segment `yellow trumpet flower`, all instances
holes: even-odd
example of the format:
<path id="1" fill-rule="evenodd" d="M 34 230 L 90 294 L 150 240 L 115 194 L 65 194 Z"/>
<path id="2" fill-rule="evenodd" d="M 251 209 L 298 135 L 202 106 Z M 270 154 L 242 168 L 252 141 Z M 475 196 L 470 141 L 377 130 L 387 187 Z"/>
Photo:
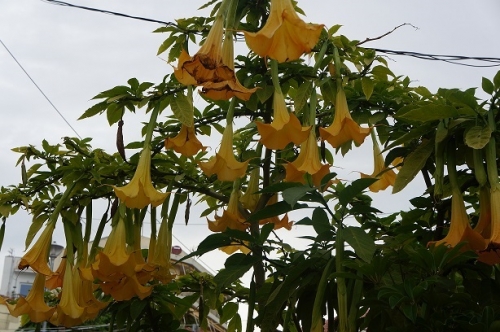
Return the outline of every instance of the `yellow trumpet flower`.
<path id="1" fill-rule="evenodd" d="M 55 227 L 55 223 L 51 221 L 46 227 L 41 234 L 39 238 L 36 242 L 31 248 L 21 259 L 18 266 L 20 270 L 30 267 L 35 271 L 41 274 L 48 276 L 52 275 L 52 272 L 49 267 L 48 262 L 48 257 L 51 244 L 52 236 Z"/>
<path id="2" fill-rule="evenodd" d="M 468 214 L 467 214 L 462 194 L 458 189 L 453 189 L 452 196 L 450 226 L 447 235 L 442 240 L 430 242 L 429 244 L 439 245 L 444 244 L 450 247 L 455 247 L 458 243 L 466 241 L 467 243 L 464 247 L 464 249 L 477 250 L 484 250 L 486 247 L 486 241 L 480 234 L 474 231 L 470 225 Z"/>
<path id="3" fill-rule="evenodd" d="M 236 97 L 247 102 L 253 93 L 257 90 L 257 88 L 249 89 L 242 85 L 234 74 L 234 43 L 231 33 L 226 33 L 222 48 L 222 63 L 228 68 L 232 70 L 233 74 L 231 78 L 218 82 L 210 81 L 204 82 L 201 94 L 204 96 L 213 100 L 228 100 L 234 97 Z"/>
<path id="4" fill-rule="evenodd" d="M 296 182 L 305 183 L 304 175 L 307 173 L 311 175 L 314 185 L 319 188 L 321 185 L 321 181 L 325 175 L 329 174 L 330 165 L 320 163 L 318 148 L 316 141 L 316 134 L 311 129 L 308 139 L 301 144 L 301 148 L 298 156 L 295 161 L 286 164 L 285 166 L 286 174 L 285 181 L 290 182 Z"/>
<path id="5" fill-rule="evenodd" d="M 362 178 L 377 178 L 378 180 L 369 186 L 369 190 L 373 192 L 377 192 L 381 190 L 385 190 L 387 187 L 394 185 L 396 177 L 396 173 L 391 169 L 387 168 L 385 165 L 384 159 L 382 154 L 378 143 L 375 137 L 373 137 L 374 166 L 374 172 L 370 175 L 363 173 L 360 174 Z"/>
<path id="6" fill-rule="evenodd" d="M 66 250 L 63 255 L 59 265 L 55 272 L 49 277 L 47 278 L 46 283 L 46 288 L 53 290 L 59 287 L 62 287 L 63 281 L 64 276 L 66 268 Z"/>
<path id="7" fill-rule="evenodd" d="M 209 177 L 215 173 L 220 181 L 233 181 L 244 176 L 248 165 L 249 161 L 241 162 L 237 161 L 234 155 L 233 148 L 233 130 L 232 123 L 228 123 L 225 129 L 222 137 L 221 146 L 215 157 L 210 158 L 210 160 L 206 162 L 199 162 L 199 165 L 203 172 Z"/>
<path id="8" fill-rule="evenodd" d="M 293 225 L 293 221 L 289 221 L 288 214 L 285 214 L 283 218 L 280 219 L 278 216 L 273 217 L 260 220 L 259 223 L 260 225 L 264 225 L 268 223 L 274 223 L 274 230 L 277 230 L 281 228 L 286 228 L 287 230 L 291 230 Z M 266 205 L 267 206 L 277 203 L 278 199 L 278 198 L 277 194 L 274 194 L 270 199 Z"/>
<path id="9" fill-rule="evenodd" d="M 24 314 L 28 315 L 31 322 L 38 323 L 48 320 L 55 312 L 56 308 L 48 306 L 44 301 L 45 280 L 46 276 L 37 272 L 32 287 L 26 298 L 22 297 L 18 299 L 17 303 L 13 304 L 5 303 L 11 315 L 17 317 Z"/>
<path id="10" fill-rule="evenodd" d="M 136 171 L 131 181 L 127 185 L 120 187 L 113 186 L 116 196 L 129 208 L 137 208 L 141 209 L 150 204 L 155 207 L 161 204 L 170 193 L 163 193 L 155 189 L 151 180 L 151 151 L 149 147 L 142 150 Z"/>
<path id="11" fill-rule="evenodd" d="M 255 193 L 259 190 L 260 168 L 256 168 L 251 171 L 249 180 L 247 188 L 244 194 L 241 196 L 239 200 L 243 207 L 251 211 L 254 211 L 260 198 L 260 194 Z"/>
<path id="12" fill-rule="evenodd" d="M 179 82 L 185 85 L 196 85 L 197 83 L 196 79 L 187 72 L 183 67 L 184 63 L 187 61 L 191 60 L 191 58 L 187 52 L 183 49 L 178 59 L 178 64 L 176 68 L 174 68 L 174 75 Z"/>
<path id="13" fill-rule="evenodd" d="M 276 60 L 281 63 L 283 62 L 296 60 L 305 53 L 309 53 L 318 42 L 323 26 L 319 24 L 307 24 L 297 14 L 292 4 L 291 0 L 271 0 L 270 13 L 266 23 L 262 29 L 255 33 L 244 31 L 247 46 L 254 52 L 262 57 L 269 57 Z"/>
<path id="14" fill-rule="evenodd" d="M 183 124 L 182 123 L 181 129 L 178 134 L 178 135 L 172 138 L 166 138 L 165 143 L 165 148 L 172 149 L 177 152 L 187 157 L 193 156 L 197 154 L 200 150 L 204 151 L 206 149 L 198 139 L 197 139 L 194 126 L 189 127 Z"/>
<path id="15" fill-rule="evenodd" d="M 60 320 L 62 316 L 67 316 L 73 319 L 78 319 L 82 317 L 84 313 L 85 308 L 79 304 L 79 300 L 81 289 L 81 280 L 79 276 L 78 270 L 73 270 L 70 262 L 68 260 L 66 263 L 66 271 L 68 271 L 64 274 L 63 287 L 62 286 L 61 300 L 57 306 L 58 316 Z"/>
<path id="16" fill-rule="evenodd" d="M 197 84 L 200 85 L 206 82 L 220 82 L 234 79 L 234 71 L 225 64 L 223 63 L 222 52 L 222 44 L 224 28 L 223 27 L 224 20 L 222 15 L 217 16 L 211 29 L 204 43 L 196 54 L 191 59 L 183 61 L 182 65 L 180 68 L 194 78 Z"/>
<path id="17" fill-rule="evenodd" d="M 235 242 L 231 244 L 232 245 L 222 247 L 220 248 L 219 249 L 229 255 L 239 250 L 243 253 L 246 254 L 250 253 L 251 251 L 249 248 L 236 242 Z M 247 242 L 244 243 L 248 244 Z"/>
<path id="18" fill-rule="evenodd" d="M 328 141 L 335 149 L 347 142 L 353 140 L 358 145 L 362 144 L 367 135 L 370 133 L 370 128 L 362 128 L 353 120 L 349 112 L 346 96 L 343 89 L 339 88 L 336 96 L 335 113 L 332 125 L 327 128 L 319 128 L 320 135 L 321 139 Z"/>
<path id="19" fill-rule="evenodd" d="M 209 229 L 213 232 L 223 232 L 228 228 L 243 231 L 247 229 L 250 225 L 246 221 L 245 219 L 238 210 L 239 194 L 238 190 L 234 190 L 231 194 L 227 209 L 223 211 L 223 215 L 221 216 L 215 215 L 215 220 L 213 221 L 208 220 L 208 225 Z"/>
<path id="20" fill-rule="evenodd" d="M 277 150 L 284 149 L 289 143 L 300 144 L 308 138 L 311 127 L 309 126 L 303 128 L 299 120 L 295 115 L 288 112 L 283 94 L 279 91 L 275 91 L 273 99 L 273 121 L 269 124 L 256 121 L 258 131 L 261 136 L 260 142 L 269 149 Z"/>

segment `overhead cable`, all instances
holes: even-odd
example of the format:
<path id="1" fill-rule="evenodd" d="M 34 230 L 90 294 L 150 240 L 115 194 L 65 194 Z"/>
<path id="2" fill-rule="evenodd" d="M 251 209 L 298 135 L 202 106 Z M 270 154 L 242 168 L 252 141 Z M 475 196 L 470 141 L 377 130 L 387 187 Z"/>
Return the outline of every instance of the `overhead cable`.
<path id="1" fill-rule="evenodd" d="M 429 60 L 440 61 L 452 64 L 473 67 L 477 67 L 481 68 L 486 67 L 493 67 L 500 66 L 500 58 L 492 57 L 476 57 L 457 55 L 448 55 L 430 54 L 408 51 L 402 51 L 372 48 L 365 48 L 367 49 L 371 49 L 381 53 L 392 55 L 407 56 L 425 60 Z M 41 0 L 51 4 L 70 7 L 117 16 L 132 19 L 162 24 L 169 26 L 177 26 L 174 22 L 170 22 L 138 16 L 130 15 L 122 13 L 85 6 L 81 6 L 58 0 Z M 475 61 L 488 62 L 491 64 L 483 65 L 478 65 L 466 63 L 462 63 L 465 61 Z"/>

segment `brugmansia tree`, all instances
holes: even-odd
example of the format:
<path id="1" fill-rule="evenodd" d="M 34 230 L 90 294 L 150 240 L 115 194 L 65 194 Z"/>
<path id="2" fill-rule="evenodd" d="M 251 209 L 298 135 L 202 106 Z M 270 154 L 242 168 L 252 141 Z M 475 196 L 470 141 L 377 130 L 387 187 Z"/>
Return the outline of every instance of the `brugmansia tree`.
<path id="1" fill-rule="evenodd" d="M 3 235 L 7 219 L 22 207 L 34 218 L 26 239 L 26 252 L 18 268 L 31 268 L 37 273 L 33 287 L 26 298 L 2 300 L 13 316 L 26 315 L 31 322 L 70 327 L 92 320 L 104 311 L 111 314 L 111 326 L 125 326 L 128 331 L 180 331 L 181 317 L 196 304 L 202 327 L 206 327 L 209 310 L 216 310 L 230 331 L 361 331 L 494 331 L 500 319 L 500 269 L 500 187 L 498 175 L 497 123 L 500 117 L 500 72 L 491 80 L 484 77 L 481 88 L 491 97 L 481 102 L 475 95 L 476 90 L 440 89 L 435 94 L 420 86 L 411 86 L 409 77 L 395 75 L 381 56 L 338 33 L 340 26 L 305 23 L 294 0 L 250 1 L 213 0 L 203 7 L 213 7 L 210 17 L 187 18 L 155 31 L 168 35 L 158 53 L 168 52 L 168 61 L 177 64 L 160 84 L 132 80 L 96 95 L 98 103 L 83 113 L 81 119 L 105 114 L 111 127 L 117 125 L 117 154 L 90 147 L 91 140 L 66 137 L 60 145 L 44 141 L 40 149 L 31 145 L 16 148 L 22 172 L 22 184 L 0 188 L 0 208 Z M 192 198 L 205 207 L 200 217 L 207 217 L 207 236 L 189 257 L 219 249 L 230 255 L 216 276 L 194 273 L 181 277 L 172 274 L 170 255 L 174 220 L 185 207 L 188 225 Z M 374 172 L 350 183 L 336 177 L 332 170 L 334 154 L 348 154 L 362 144 L 373 144 Z M 372 206 L 368 193 L 391 189 L 395 195 L 420 173 L 426 189 L 410 201 L 413 208 L 387 215 Z M 53 272 L 47 264 L 52 233 L 57 223 L 64 227 L 67 247 L 61 265 Z M 124 144 L 123 119 L 132 120 L 135 112 L 145 112 L 150 118 L 142 131 L 143 141 Z M 278 229 L 292 230 L 292 223 L 313 229 L 315 236 L 306 236 L 309 245 L 299 250 L 280 239 Z M 141 251 L 140 232 L 147 217 L 152 222 L 149 250 Z M 108 203 L 99 223 L 93 221 L 99 201 Z M 249 50 L 235 56 L 235 42 L 244 38 Z M 97 247 L 107 223 L 112 229 L 104 247 Z M 193 104 L 193 93 L 200 93 L 206 106 L 202 109 Z M 250 270 L 253 279 L 246 287 L 237 280 Z M 44 296 L 44 289 L 55 289 L 58 296 L 48 301 Z M 207 138 L 216 131 L 223 136 L 217 146 Z M 246 317 L 240 317 L 242 302 L 248 307 Z M 141 149 L 127 160 L 125 151 Z"/>

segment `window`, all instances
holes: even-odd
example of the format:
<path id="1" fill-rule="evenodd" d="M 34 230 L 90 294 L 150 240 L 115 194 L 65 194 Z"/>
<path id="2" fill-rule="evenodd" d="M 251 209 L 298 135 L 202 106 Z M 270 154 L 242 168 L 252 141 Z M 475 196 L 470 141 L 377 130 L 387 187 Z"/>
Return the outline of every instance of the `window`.
<path id="1" fill-rule="evenodd" d="M 20 286 L 19 294 L 23 296 L 27 296 L 28 293 L 32 287 L 32 284 L 25 284 L 21 283 Z"/>

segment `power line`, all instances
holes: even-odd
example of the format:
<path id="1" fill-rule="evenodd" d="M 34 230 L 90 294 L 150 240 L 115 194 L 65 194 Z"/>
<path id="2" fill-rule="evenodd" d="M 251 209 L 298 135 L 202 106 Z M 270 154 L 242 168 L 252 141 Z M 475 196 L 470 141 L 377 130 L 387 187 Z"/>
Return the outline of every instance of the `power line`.
<path id="1" fill-rule="evenodd" d="M 473 67 L 491 67 L 500 66 L 500 58 L 488 57 L 475 57 L 456 55 L 427 54 L 423 53 L 407 51 L 401 51 L 371 48 L 376 51 L 387 54 L 394 55 L 411 56 L 419 59 L 430 60 L 442 61 L 453 64 L 466 66 Z M 474 65 L 457 62 L 460 61 L 467 61 L 469 60 L 487 62 L 494 63 L 490 65 Z"/>
<path id="2" fill-rule="evenodd" d="M 471 67 L 478 67 L 480 68 L 500 66 L 500 58 L 490 57 L 474 57 L 458 55 L 449 55 L 431 54 L 408 51 L 402 51 L 372 48 L 367 48 L 381 53 L 393 55 L 408 56 L 425 60 L 429 60 L 440 61 L 456 65 L 459 65 Z M 174 23 L 139 16 L 135 16 L 117 12 L 90 7 L 77 5 L 57 0 L 41 0 L 50 4 L 76 8 L 96 12 L 132 19 L 155 23 L 163 24 L 169 26 L 178 26 Z M 493 63 L 486 65 L 478 65 L 462 63 L 464 61 L 472 61 L 478 61 Z M 195 33 L 202 33 L 200 32 L 192 32 Z"/>
<path id="3" fill-rule="evenodd" d="M 25 69 L 13 54 L 3 42 L 0 38 L 0 42 L 9 54 L 14 60 L 39 91 L 50 104 L 52 107 L 59 115 L 72 130 L 81 140 L 81 136 L 78 133 L 73 127 L 67 120 L 64 116 L 57 108 L 43 91 Z"/>
<path id="4" fill-rule="evenodd" d="M 91 11 L 98 12 L 111 15 L 127 18 L 138 20 L 146 21 L 148 22 L 164 24 L 169 26 L 172 25 L 176 26 L 176 24 L 172 22 L 169 22 L 153 19 L 137 16 L 111 11 L 91 7 L 76 5 L 62 1 L 56 0 L 41 0 L 51 4 L 70 7 Z"/>

